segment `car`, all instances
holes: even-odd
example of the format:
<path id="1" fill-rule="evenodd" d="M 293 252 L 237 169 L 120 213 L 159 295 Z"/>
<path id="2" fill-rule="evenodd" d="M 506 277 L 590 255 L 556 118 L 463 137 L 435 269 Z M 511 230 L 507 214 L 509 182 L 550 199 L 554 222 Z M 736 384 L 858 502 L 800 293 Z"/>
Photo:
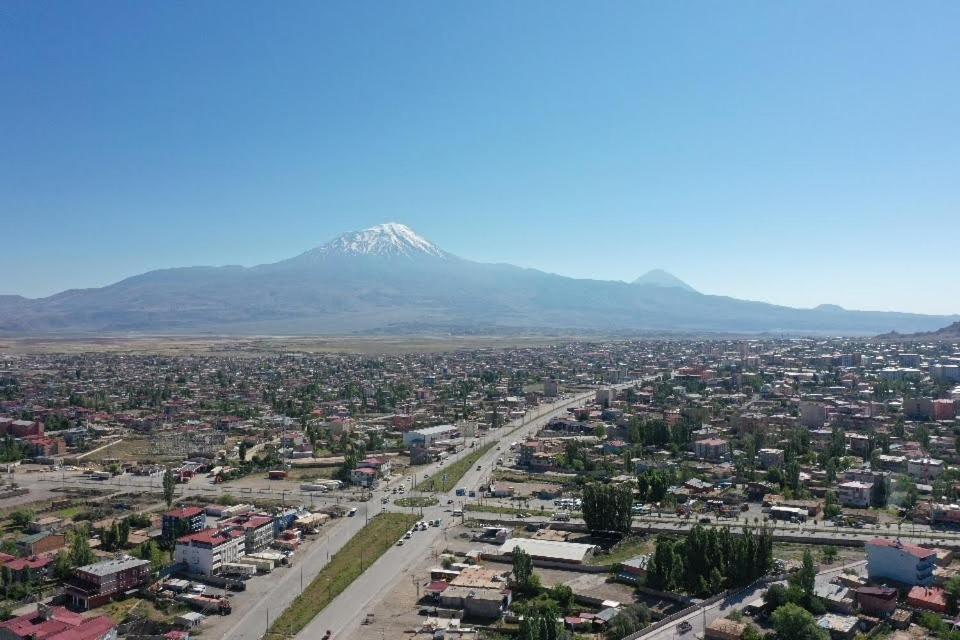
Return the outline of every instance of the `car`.
<path id="1" fill-rule="evenodd" d="M 403 546 L 404 542 L 404 539 L 402 538 L 398 540 L 397 545 L 398 546 Z"/>
<path id="2" fill-rule="evenodd" d="M 454 504 L 454 500 L 452 499 L 448 499 L 447 504 L 450 505 Z"/>
<path id="3" fill-rule="evenodd" d="M 381 502 L 382 504 L 386 504 L 389 502 L 389 498 L 385 496 L 381 498 Z"/>
<path id="4" fill-rule="evenodd" d="M 403 538 L 408 539 L 412 538 L 412 530 L 408 530 L 405 534 Z"/>
<path id="5" fill-rule="evenodd" d="M 355 516 L 357 512 L 357 508 L 355 506 L 348 511 L 348 515 L 349 517 L 353 517 Z"/>
<path id="6" fill-rule="evenodd" d="M 699 518 L 698 522 L 702 524 L 709 524 L 712 520 L 708 517 L 701 517 L 703 518 Z"/>
<path id="7" fill-rule="evenodd" d="M 194 584 L 190 586 L 190 591 L 195 594 L 202 595 L 206 592 L 206 587 L 201 584 Z"/>
<path id="8" fill-rule="evenodd" d="M 682 634 L 686 633 L 692 630 L 692 624 L 688 621 L 683 621 L 678 624 L 676 628 L 679 633 Z"/>

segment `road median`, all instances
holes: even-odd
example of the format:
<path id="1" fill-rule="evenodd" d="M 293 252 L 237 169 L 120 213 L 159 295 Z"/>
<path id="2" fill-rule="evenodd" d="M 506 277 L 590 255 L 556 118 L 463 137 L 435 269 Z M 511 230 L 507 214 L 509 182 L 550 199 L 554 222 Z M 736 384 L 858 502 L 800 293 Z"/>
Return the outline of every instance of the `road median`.
<path id="1" fill-rule="evenodd" d="M 292 638 L 308 625 L 313 618 L 341 593 L 388 549 L 396 543 L 418 518 L 414 516 L 398 513 L 383 513 L 376 516 L 333 556 L 330 561 L 304 590 L 271 626 L 265 637 L 274 640 Z"/>

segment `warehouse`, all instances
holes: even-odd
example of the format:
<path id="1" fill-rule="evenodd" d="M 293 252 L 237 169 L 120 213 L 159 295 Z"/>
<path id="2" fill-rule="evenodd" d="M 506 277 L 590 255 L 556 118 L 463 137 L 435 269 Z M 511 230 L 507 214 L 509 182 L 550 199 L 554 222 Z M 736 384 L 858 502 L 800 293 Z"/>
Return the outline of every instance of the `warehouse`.
<path id="1" fill-rule="evenodd" d="M 582 564 L 593 555 L 596 548 L 594 545 L 546 540 L 539 540 L 520 538 L 510 538 L 500 548 L 500 555 L 510 555 L 515 548 L 520 548 L 533 558 L 539 560 L 577 564 Z"/>

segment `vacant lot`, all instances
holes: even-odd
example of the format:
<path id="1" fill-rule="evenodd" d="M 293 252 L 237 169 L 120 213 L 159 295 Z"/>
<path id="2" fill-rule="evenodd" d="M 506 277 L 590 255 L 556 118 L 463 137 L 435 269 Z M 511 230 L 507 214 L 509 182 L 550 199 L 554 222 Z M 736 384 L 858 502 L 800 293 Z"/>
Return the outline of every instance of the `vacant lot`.
<path id="1" fill-rule="evenodd" d="M 396 513 L 384 513 L 375 517 L 334 556 L 330 562 L 270 628 L 267 637 L 292 637 L 304 628 L 313 618 L 358 577 L 362 574 L 364 568 L 369 567 L 407 531 L 418 518 L 414 516 Z"/>

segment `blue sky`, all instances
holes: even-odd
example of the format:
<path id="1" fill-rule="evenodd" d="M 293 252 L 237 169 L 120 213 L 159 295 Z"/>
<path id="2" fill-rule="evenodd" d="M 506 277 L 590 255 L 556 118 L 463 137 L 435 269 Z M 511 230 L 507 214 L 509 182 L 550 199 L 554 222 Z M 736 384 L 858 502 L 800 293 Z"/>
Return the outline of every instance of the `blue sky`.
<path id="1" fill-rule="evenodd" d="M 801 306 L 835 303 L 854 308 L 960 313 L 957 248 L 960 232 L 960 3 L 952 2 L 482 2 L 100 2 L 90 3 L 7 1 L 0 10 L 0 230 L 0 292 L 38 296 L 73 287 L 98 286 L 153 268 L 202 264 L 255 264 L 289 257 L 347 231 L 390 220 L 402 221 L 452 253 L 479 260 L 509 262 L 574 276 L 630 280 L 655 266 L 671 271 L 702 291 Z"/>

